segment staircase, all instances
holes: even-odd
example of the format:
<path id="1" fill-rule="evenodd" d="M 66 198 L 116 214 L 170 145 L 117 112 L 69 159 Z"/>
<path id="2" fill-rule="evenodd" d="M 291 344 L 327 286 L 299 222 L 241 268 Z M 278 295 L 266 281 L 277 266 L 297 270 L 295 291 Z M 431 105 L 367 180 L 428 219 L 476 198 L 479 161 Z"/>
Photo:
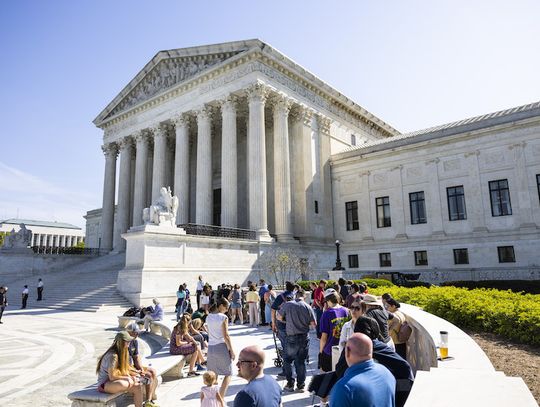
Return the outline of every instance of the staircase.
<path id="1" fill-rule="evenodd" d="M 29 285 L 30 295 L 27 303 L 28 308 L 44 308 L 74 310 L 90 312 L 109 311 L 121 314 L 132 305 L 116 291 L 116 286 L 118 271 L 124 267 L 125 253 L 97 257 L 63 270 L 32 277 L 32 282 L 28 278 L 9 283 L 9 302 L 13 305 L 20 305 L 20 292 L 25 284 Z M 36 301 L 37 295 L 36 287 L 38 276 L 44 280 L 44 292 L 42 301 Z"/>

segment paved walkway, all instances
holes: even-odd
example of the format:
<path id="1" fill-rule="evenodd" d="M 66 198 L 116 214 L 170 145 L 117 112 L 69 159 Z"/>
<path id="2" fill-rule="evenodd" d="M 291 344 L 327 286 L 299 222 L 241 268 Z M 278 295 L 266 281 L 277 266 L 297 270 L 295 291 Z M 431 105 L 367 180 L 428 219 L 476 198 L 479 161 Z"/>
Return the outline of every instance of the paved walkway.
<path id="1" fill-rule="evenodd" d="M 0 398 L 3 406 L 22 407 L 71 406 L 66 394 L 96 382 L 95 368 L 97 359 L 111 343 L 116 331 L 117 321 L 116 314 L 104 312 L 94 313 L 33 308 L 25 310 L 6 310 L 3 319 L 4 324 L 0 325 Z M 163 383 L 158 392 L 159 402 L 162 407 L 175 406 L 200 406 L 199 393 L 202 383 L 202 377 L 168 380 Z M 232 326 L 230 330 L 236 356 L 244 346 L 259 344 L 267 353 L 265 372 L 275 377 L 279 370 L 272 365 L 275 354 L 272 334 L 268 327 L 252 328 L 245 326 Z M 284 407 L 307 406 L 312 404 L 312 397 L 307 393 L 284 393 L 283 398 Z M 245 380 L 235 376 L 231 382 L 226 400 L 227 404 L 231 406 L 235 394 L 244 386 Z M 318 343 L 316 339 L 311 341 L 310 360 L 308 371 L 309 377 L 315 372 Z M 166 322 L 172 324 L 175 315 L 167 313 Z M 286 381 L 282 380 L 279 385 L 284 386 Z"/>

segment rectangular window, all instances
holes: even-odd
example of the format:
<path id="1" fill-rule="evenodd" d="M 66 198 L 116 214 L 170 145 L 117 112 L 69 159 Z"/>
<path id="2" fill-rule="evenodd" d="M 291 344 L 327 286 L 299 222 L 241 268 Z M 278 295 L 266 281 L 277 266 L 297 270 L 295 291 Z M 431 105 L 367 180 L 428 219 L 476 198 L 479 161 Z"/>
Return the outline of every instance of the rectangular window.
<path id="1" fill-rule="evenodd" d="M 379 253 L 380 268 L 381 267 L 391 267 L 391 253 Z"/>
<path id="2" fill-rule="evenodd" d="M 319 207 L 318 202 L 316 199 L 314 202 L 314 209 L 316 214 L 320 213 L 319 212 Z"/>
<path id="3" fill-rule="evenodd" d="M 415 261 L 415 265 L 417 266 L 428 265 L 427 251 L 415 251 L 414 253 Z"/>
<path id="4" fill-rule="evenodd" d="M 358 255 L 356 254 L 352 255 L 348 255 L 348 258 L 349 268 L 358 268 L 359 266 Z"/>
<path id="5" fill-rule="evenodd" d="M 499 263 L 514 263 L 515 261 L 514 247 L 512 246 L 502 246 L 497 248 L 498 250 Z"/>
<path id="6" fill-rule="evenodd" d="M 539 199 L 540 201 L 540 174 L 537 174 L 536 177 L 537 187 Z"/>
<path id="7" fill-rule="evenodd" d="M 421 224 L 427 222 L 426 217 L 425 206 L 424 191 L 409 193 L 410 206 L 411 224 Z"/>
<path id="8" fill-rule="evenodd" d="M 453 187 L 447 187 L 447 196 L 449 219 L 450 221 L 463 220 L 467 219 L 465 203 L 464 190 L 463 186 L 457 186 Z"/>
<path id="9" fill-rule="evenodd" d="M 391 226 L 390 205 L 389 202 L 389 196 L 376 198 L 376 203 L 377 225 L 378 228 L 389 227 Z"/>
<path id="10" fill-rule="evenodd" d="M 358 206 L 357 201 L 352 201 L 350 202 L 346 202 L 346 230 L 348 231 L 355 230 L 359 230 L 358 213 Z"/>
<path id="11" fill-rule="evenodd" d="M 464 248 L 459 248 L 461 249 L 455 249 L 453 250 L 454 256 L 454 264 L 469 264 L 468 253 L 468 249 Z"/>
<path id="12" fill-rule="evenodd" d="M 352 146 L 356 146 L 357 144 L 355 143 L 357 143 L 356 139 L 356 135 L 352 134 L 351 135 L 351 144 Z"/>
<path id="13" fill-rule="evenodd" d="M 492 216 L 501 216 L 512 215 L 510 196 L 508 182 L 506 179 L 501 180 L 489 181 L 489 186 L 491 202 L 491 206 Z"/>

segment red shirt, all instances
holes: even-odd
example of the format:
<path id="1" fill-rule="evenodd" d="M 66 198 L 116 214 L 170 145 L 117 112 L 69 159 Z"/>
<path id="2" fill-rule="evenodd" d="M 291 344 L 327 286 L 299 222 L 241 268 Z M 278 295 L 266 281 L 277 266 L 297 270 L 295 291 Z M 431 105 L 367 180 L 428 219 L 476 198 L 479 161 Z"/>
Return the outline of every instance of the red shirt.
<path id="1" fill-rule="evenodd" d="M 314 307 L 316 307 L 320 309 L 323 309 L 324 295 L 324 289 L 320 288 L 322 287 L 316 287 L 318 288 L 314 290 L 313 296 L 314 304 L 313 302 Z"/>

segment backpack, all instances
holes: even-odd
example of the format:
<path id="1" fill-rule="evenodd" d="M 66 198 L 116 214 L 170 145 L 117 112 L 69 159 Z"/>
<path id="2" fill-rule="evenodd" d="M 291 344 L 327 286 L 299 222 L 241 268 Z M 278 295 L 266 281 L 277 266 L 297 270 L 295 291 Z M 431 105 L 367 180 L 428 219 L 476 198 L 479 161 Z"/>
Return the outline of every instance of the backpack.
<path id="1" fill-rule="evenodd" d="M 133 317 L 140 313 L 140 309 L 137 307 L 131 307 L 122 315 L 128 317 Z"/>
<path id="2" fill-rule="evenodd" d="M 398 341 L 403 343 L 404 342 L 408 341 L 412 333 L 412 329 L 410 325 L 406 321 L 402 323 L 397 336 Z"/>

